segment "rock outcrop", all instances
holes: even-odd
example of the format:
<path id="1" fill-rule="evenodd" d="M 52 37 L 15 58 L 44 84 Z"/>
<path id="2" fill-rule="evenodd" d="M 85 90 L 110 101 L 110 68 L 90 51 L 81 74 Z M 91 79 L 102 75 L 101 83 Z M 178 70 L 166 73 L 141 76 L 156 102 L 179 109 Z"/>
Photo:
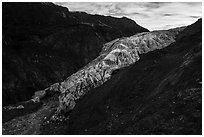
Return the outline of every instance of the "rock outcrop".
<path id="1" fill-rule="evenodd" d="M 88 64 L 83 68 L 73 74 L 61 83 L 57 83 L 53 85 L 46 89 L 44 93 L 55 92 L 60 92 L 59 101 L 59 106 L 56 114 L 60 114 L 71 110 L 75 107 L 77 100 L 81 98 L 91 89 L 99 86 L 103 84 L 110 79 L 114 72 L 122 68 L 129 66 L 134 63 L 140 59 L 139 55 L 144 54 L 157 49 L 161 49 L 166 47 L 175 41 L 176 37 L 184 28 L 175 28 L 175 29 L 160 31 L 146 32 L 134 35 L 135 36 L 120 38 L 112 41 L 103 45 L 103 48 L 98 57 Z"/>
<path id="2" fill-rule="evenodd" d="M 40 3 L 36 2 L 34 3 L 24 2 L 20 3 L 16 2 L 3 2 L 2 5 L 2 58 L 2 70 L 3 84 L 2 88 L 3 102 L 3 106 L 16 103 L 30 99 L 34 92 L 37 90 L 43 89 L 56 82 L 62 81 L 98 56 L 103 44 L 117 38 L 124 36 L 130 36 L 142 32 L 148 31 L 148 30 L 138 25 L 132 20 L 125 18 L 121 18 L 107 17 L 98 15 L 95 17 L 94 15 L 86 14 L 87 18 L 80 18 L 85 15 L 82 13 L 75 14 L 70 12 L 67 8 L 56 5 L 52 3 Z M 97 20 L 97 22 L 93 22 L 93 20 Z"/>

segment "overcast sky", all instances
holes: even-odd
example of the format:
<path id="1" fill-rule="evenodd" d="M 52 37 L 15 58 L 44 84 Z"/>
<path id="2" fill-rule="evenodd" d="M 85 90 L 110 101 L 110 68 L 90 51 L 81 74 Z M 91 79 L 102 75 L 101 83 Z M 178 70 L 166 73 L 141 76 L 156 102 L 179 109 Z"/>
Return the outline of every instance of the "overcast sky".
<path id="1" fill-rule="evenodd" d="M 175 2 L 141 2 L 134 2 L 136 3 L 130 2 L 115 2 L 110 3 L 104 2 L 72 2 L 68 3 L 64 2 L 63 3 L 57 2 L 56 4 L 66 7 L 71 11 L 83 11 L 91 14 L 95 14 L 108 15 L 116 17 L 121 17 L 125 16 L 132 19 L 138 24 L 150 30 L 165 29 L 181 26 L 189 25 L 193 23 L 199 18 L 201 18 L 202 14 L 202 3 L 200 2 L 196 2 L 192 3 L 186 2 L 181 3 Z"/>

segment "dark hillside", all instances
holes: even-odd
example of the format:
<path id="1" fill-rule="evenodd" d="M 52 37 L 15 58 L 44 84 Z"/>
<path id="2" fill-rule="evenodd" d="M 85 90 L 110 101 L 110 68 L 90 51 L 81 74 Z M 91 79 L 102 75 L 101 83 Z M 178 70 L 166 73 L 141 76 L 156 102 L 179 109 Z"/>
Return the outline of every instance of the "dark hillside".
<path id="1" fill-rule="evenodd" d="M 39 101 L 35 101 L 31 100 L 3 108 L 2 116 L 3 116 L 2 130 L 3 134 L 63 134 L 136 134 L 188 134 L 202 134 L 202 60 L 202 28 L 201 24 L 202 20 L 198 20 L 196 23 L 187 27 L 177 35 L 177 40 L 165 48 L 159 50 L 155 50 L 145 54 L 140 54 L 140 60 L 129 66 L 113 72 L 111 79 L 102 85 L 92 89 L 77 101 L 76 105 L 73 110 L 69 111 L 63 115 L 61 115 L 54 120 L 51 118 L 59 106 L 58 92 L 51 92 Z M 169 40 L 164 40 L 162 44 L 165 45 Z M 153 31 L 146 35 L 150 38 Z M 190 32 L 189 28 L 195 30 Z M 168 30 L 168 32 L 173 30 Z M 162 40 L 161 38 L 158 42 Z"/>
<path id="2" fill-rule="evenodd" d="M 144 31 L 148 31 L 147 29 L 143 29 L 133 21 L 129 19 L 116 19 L 112 17 L 111 18 L 98 15 L 97 17 L 103 24 L 96 22 L 92 22 L 87 19 L 81 19 L 80 16 L 84 16 L 83 14 L 79 14 L 75 17 L 67 8 L 56 5 L 52 3 L 22 2 L 2 2 L 2 26 L 3 36 L 2 44 L 3 58 L 2 62 L 3 78 L 3 106 L 30 99 L 34 92 L 37 90 L 43 89 L 56 82 L 60 82 L 98 56 L 99 53 L 103 44 L 116 38 L 124 36 L 129 36 Z M 117 27 L 114 28 L 108 24 L 104 25 L 107 21 Z M 94 20 L 96 20 L 94 16 L 87 14 L 89 16 Z M 132 26 L 128 26 L 129 22 L 131 22 Z M 120 22 L 115 22 L 115 20 L 120 20 Z"/>
<path id="3" fill-rule="evenodd" d="M 82 100 L 78 102 L 70 117 L 70 125 L 67 130 L 69 134 L 202 134 L 202 54 L 202 20 L 200 19 L 194 24 L 188 27 L 181 33 L 176 42 L 173 43 L 165 49 L 158 50 L 142 55 L 140 60 L 134 64 L 122 70 L 120 70 L 114 75 L 110 81 L 99 87 L 90 91 Z M 189 29 L 195 30 L 191 32 Z"/>

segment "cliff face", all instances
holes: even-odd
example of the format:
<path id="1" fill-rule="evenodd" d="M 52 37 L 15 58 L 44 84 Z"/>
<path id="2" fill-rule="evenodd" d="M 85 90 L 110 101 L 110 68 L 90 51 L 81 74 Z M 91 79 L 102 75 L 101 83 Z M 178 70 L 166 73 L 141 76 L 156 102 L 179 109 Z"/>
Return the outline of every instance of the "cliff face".
<path id="1" fill-rule="evenodd" d="M 12 104 L 21 101 L 30 99 L 33 94 L 36 90 L 43 89 L 56 82 L 62 81 L 92 60 L 98 56 L 103 44 L 119 37 L 132 35 L 140 32 L 149 31 L 141 27 L 131 20 L 129 19 L 118 19 L 111 17 L 104 17 L 97 14 L 97 18 L 92 15 L 87 14 L 85 15 L 93 20 L 97 20 L 100 22 L 93 22 L 87 18 L 81 19 L 84 13 L 80 13 L 76 15 L 72 13 L 66 8 L 55 5 L 52 3 L 4 3 L 2 5 L 2 11 L 3 15 L 2 20 L 2 29 L 3 33 L 2 37 L 3 65 L 2 67 L 3 71 L 3 105 Z M 128 26 L 129 22 L 131 22 L 132 26 Z M 110 25 L 105 23 L 110 22 Z M 118 22 L 114 20 L 121 20 Z"/>

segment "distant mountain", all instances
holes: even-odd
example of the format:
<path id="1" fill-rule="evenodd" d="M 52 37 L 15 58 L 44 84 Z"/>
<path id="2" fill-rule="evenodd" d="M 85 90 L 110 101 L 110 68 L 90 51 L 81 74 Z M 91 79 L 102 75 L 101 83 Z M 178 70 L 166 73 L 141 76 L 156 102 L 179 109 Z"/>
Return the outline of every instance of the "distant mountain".
<path id="1" fill-rule="evenodd" d="M 140 32 L 145 32 L 150 31 L 136 24 L 136 22 L 128 18 L 124 17 L 120 18 L 116 18 L 111 16 L 105 16 L 94 14 L 96 15 L 91 15 L 84 12 L 70 12 L 71 15 L 77 18 L 79 22 L 89 23 L 96 24 L 101 24 L 99 25 L 110 27 L 119 30 L 122 34 L 124 36 L 130 36 L 135 34 L 135 31 Z"/>
<path id="2" fill-rule="evenodd" d="M 130 36 L 142 32 L 148 31 L 148 30 L 140 26 L 130 19 L 124 18 L 120 18 L 106 17 L 98 15 L 91 15 L 84 13 L 71 13 L 67 8 L 56 5 L 52 3 L 40 3 L 34 2 L 30 3 L 20 2 L 22 3 L 2 2 L 2 24 L 3 38 L 2 42 L 3 60 L 2 67 L 3 73 L 3 106 L 21 101 L 30 99 L 34 92 L 34 91 L 43 89 L 56 82 L 62 81 L 67 77 L 79 69 L 98 56 L 103 44 L 117 38 L 125 36 Z"/>

